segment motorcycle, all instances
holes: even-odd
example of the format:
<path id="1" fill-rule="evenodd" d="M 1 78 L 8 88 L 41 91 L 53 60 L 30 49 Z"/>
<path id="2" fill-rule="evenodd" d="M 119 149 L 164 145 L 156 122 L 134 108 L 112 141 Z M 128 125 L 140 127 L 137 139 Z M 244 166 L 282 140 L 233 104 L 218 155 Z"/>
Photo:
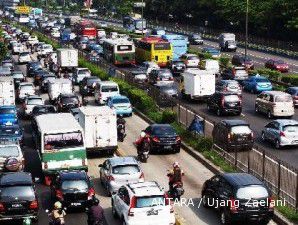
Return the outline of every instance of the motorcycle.
<path id="1" fill-rule="evenodd" d="M 149 157 L 150 147 L 149 141 L 150 142 L 149 138 L 146 138 L 146 134 L 143 132 L 142 132 L 140 137 L 142 140 L 141 142 L 137 140 L 135 143 L 136 143 L 138 158 L 138 160 L 146 164 Z"/>
<path id="2" fill-rule="evenodd" d="M 64 217 L 58 218 L 54 220 L 52 217 L 52 216 L 49 210 L 44 211 L 48 214 L 49 220 L 49 225 L 65 225 L 65 221 Z"/>
<path id="3" fill-rule="evenodd" d="M 117 128 L 118 141 L 123 142 L 126 135 L 125 130 L 125 125 L 123 124 L 119 124 L 118 123 Z"/>
<path id="4" fill-rule="evenodd" d="M 175 200 L 175 199 L 180 200 L 181 197 L 184 193 L 183 183 L 182 182 L 178 182 L 174 184 L 172 190 L 170 190 L 168 191 L 168 195 Z"/>

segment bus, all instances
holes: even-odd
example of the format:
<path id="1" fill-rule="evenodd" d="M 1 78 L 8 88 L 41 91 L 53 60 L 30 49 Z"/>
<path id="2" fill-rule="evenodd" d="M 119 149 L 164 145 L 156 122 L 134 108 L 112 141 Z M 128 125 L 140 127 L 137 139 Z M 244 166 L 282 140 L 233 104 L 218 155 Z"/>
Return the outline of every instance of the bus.
<path id="1" fill-rule="evenodd" d="M 107 61 L 111 62 L 115 65 L 128 65 L 135 64 L 135 46 L 133 42 L 126 39 L 116 38 L 118 39 L 105 39 L 103 43 L 103 51 L 104 57 Z"/>
<path id="2" fill-rule="evenodd" d="M 164 34 L 166 35 L 162 35 L 162 38 L 167 41 L 171 43 L 173 50 L 173 60 L 178 60 L 180 57 L 182 55 L 186 53 L 187 53 L 188 45 L 188 38 L 182 35 L 170 34 Z"/>
<path id="3" fill-rule="evenodd" d="M 144 34 L 148 32 L 147 29 L 147 24 L 145 19 L 138 18 L 136 17 L 127 16 L 123 18 L 123 27 L 128 30 L 128 31 L 133 32 L 137 34 Z"/>
<path id="4" fill-rule="evenodd" d="M 83 21 L 78 24 L 77 31 L 78 35 L 88 37 L 90 39 L 96 39 L 97 35 L 97 30 L 95 25 L 89 21 L 85 20 Z"/>
<path id="5" fill-rule="evenodd" d="M 46 184 L 49 184 L 56 173 L 61 170 L 87 170 L 88 168 L 87 164 L 86 149 L 84 139 L 83 130 L 76 119 L 69 113 L 62 113 L 56 114 L 46 114 L 37 116 L 33 122 L 33 136 L 36 148 L 38 151 Z"/>
<path id="6" fill-rule="evenodd" d="M 167 66 L 168 62 L 173 59 L 173 52 L 171 43 L 159 37 L 145 37 L 143 38 L 135 41 L 136 51 L 136 58 L 138 62 L 151 61 L 153 61 L 157 63 L 160 67 L 164 67 Z"/>

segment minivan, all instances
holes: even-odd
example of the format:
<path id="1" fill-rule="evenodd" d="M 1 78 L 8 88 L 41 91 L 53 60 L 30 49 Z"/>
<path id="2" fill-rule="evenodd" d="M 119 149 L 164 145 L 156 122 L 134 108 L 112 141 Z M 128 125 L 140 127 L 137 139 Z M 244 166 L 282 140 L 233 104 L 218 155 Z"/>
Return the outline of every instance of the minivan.
<path id="1" fill-rule="evenodd" d="M 218 75 L 220 71 L 219 62 L 217 60 L 207 59 L 206 60 L 202 60 L 200 63 L 200 69 L 203 70 L 211 71 L 213 74 Z"/>
<path id="2" fill-rule="evenodd" d="M 262 113 L 266 114 L 268 118 L 277 117 L 292 117 L 295 113 L 294 105 L 292 96 L 290 94 L 280 91 L 265 91 L 263 92 L 257 96 L 255 103 L 255 112 L 258 113 Z"/>
<path id="3" fill-rule="evenodd" d="M 253 146 L 254 140 L 254 135 L 252 130 L 251 129 L 249 124 L 245 121 L 236 119 L 237 120 L 223 120 L 215 125 L 213 130 L 212 133 L 214 143 L 219 147 L 227 151 L 247 150 L 251 150 Z"/>
<path id="4" fill-rule="evenodd" d="M 97 83 L 94 91 L 95 101 L 100 104 L 105 104 L 108 98 L 120 94 L 119 87 L 117 83 L 110 81 L 103 81 L 98 83 Z"/>

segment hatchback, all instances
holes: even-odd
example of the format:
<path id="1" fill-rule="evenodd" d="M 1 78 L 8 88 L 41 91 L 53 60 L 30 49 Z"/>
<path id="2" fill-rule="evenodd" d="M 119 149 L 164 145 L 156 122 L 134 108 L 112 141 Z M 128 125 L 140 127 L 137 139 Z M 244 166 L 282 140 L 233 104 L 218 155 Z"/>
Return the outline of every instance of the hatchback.
<path id="1" fill-rule="evenodd" d="M 31 95 L 31 96 L 26 97 L 22 107 L 23 109 L 23 116 L 26 117 L 31 116 L 32 111 L 35 106 L 39 105 L 43 105 L 44 103 L 43 99 L 39 96 L 35 95 Z"/>
<path id="2" fill-rule="evenodd" d="M 240 95 L 242 94 L 242 87 L 239 83 L 238 81 L 232 80 L 221 80 L 216 83 L 216 91 L 221 92 L 227 92 L 234 93 Z"/>
<path id="3" fill-rule="evenodd" d="M 186 66 L 187 67 L 198 67 L 200 62 L 200 60 L 198 56 L 194 54 L 185 54 L 180 57 L 180 58 L 184 63 Z"/>
<path id="4" fill-rule="evenodd" d="M 108 99 L 107 104 L 110 108 L 115 109 L 117 115 L 120 116 L 120 115 L 123 116 L 123 115 L 128 116 L 132 116 L 132 106 L 129 99 L 125 96 L 119 95 L 115 95 L 117 96 L 113 96 Z"/>
<path id="5" fill-rule="evenodd" d="M 252 175 L 247 173 L 224 173 L 226 174 L 215 175 L 204 183 L 201 194 L 203 206 L 207 208 L 211 208 L 215 209 L 219 212 L 221 224 L 231 224 L 235 222 L 245 222 L 249 221 L 253 224 L 261 223 L 262 224 L 268 224 L 272 218 L 274 213 L 274 207 L 272 194 L 266 185 L 261 181 Z"/>
<path id="6" fill-rule="evenodd" d="M 23 52 L 19 54 L 19 61 L 18 59 L 19 64 L 26 63 L 30 62 L 31 61 L 31 57 L 29 52 Z"/>
<path id="7" fill-rule="evenodd" d="M 262 136 L 261 136 L 263 141 L 268 141 L 274 144 L 277 149 L 281 148 L 283 146 L 293 146 L 291 145 L 297 146 L 298 144 L 298 121 L 295 120 L 279 119 L 271 122 L 266 125 L 262 132 Z"/>
<path id="8" fill-rule="evenodd" d="M 269 60 L 265 62 L 265 67 L 270 69 L 279 71 L 280 72 L 288 72 L 289 70 L 289 65 L 282 60 L 277 60 L 269 59 Z"/>
<path id="9" fill-rule="evenodd" d="M 101 82 L 96 84 L 94 92 L 95 102 L 99 103 L 100 104 L 105 104 L 109 97 L 115 96 L 120 94 L 120 92 L 118 84 L 114 82 L 110 81 L 103 81 Z"/>
<path id="10" fill-rule="evenodd" d="M 271 83 L 268 79 L 268 78 L 262 76 L 256 75 L 257 76 L 252 76 L 248 79 L 244 81 L 243 82 L 243 89 L 252 93 L 256 93 L 264 91 L 271 91 L 273 87 Z"/>
<path id="11" fill-rule="evenodd" d="M 101 183 L 106 189 L 109 195 L 116 193 L 121 186 L 127 184 L 131 183 L 144 182 L 144 174 L 137 160 L 133 157 L 114 157 L 106 160 L 104 163 L 99 165 L 100 171 L 99 169 Z"/>

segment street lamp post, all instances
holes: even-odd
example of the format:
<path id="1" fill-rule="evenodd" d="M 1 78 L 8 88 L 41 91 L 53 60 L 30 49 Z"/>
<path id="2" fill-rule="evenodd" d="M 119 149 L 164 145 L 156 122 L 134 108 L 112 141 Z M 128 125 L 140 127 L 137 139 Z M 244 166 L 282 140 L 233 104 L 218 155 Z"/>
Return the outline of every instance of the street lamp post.
<path id="1" fill-rule="evenodd" d="M 249 0 L 246 0 L 246 13 L 245 28 L 245 60 L 247 57 L 247 52 L 248 36 L 248 21 L 249 5 Z"/>
<path id="2" fill-rule="evenodd" d="M 142 36 L 144 36 L 144 31 L 143 26 L 144 28 L 143 19 L 144 21 L 143 16 L 143 10 L 144 12 L 143 7 L 144 9 L 143 4 L 144 4 L 143 0 L 142 1 L 141 9 L 142 11 Z"/>
<path id="3" fill-rule="evenodd" d="M 192 14 L 188 13 L 190 14 L 186 14 L 186 16 L 188 19 L 189 20 L 191 17 L 192 19 Z M 189 27 L 188 22 L 188 20 L 187 22 L 187 33 L 188 31 L 188 25 Z"/>

